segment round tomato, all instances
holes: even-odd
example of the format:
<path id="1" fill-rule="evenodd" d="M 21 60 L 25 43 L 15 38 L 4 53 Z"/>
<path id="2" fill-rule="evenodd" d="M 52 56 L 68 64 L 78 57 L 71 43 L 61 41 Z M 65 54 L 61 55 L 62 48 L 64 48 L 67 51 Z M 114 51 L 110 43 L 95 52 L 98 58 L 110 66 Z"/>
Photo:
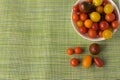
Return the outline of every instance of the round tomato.
<path id="1" fill-rule="evenodd" d="M 96 9 L 97 12 L 102 13 L 103 13 L 103 9 L 105 9 L 101 6 L 98 6 Z"/>
<path id="2" fill-rule="evenodd" d="M 79 64 L 79 63 L 78 59 L 74 58 L 73 57 L 70 61 L 70 65 L 74 67 L 78 66 Z"/>
<path id="3" fill-rule="evenodd" d="M 88 18 L 87 14 L 83 13 L 81 15 L 80 13 L 80 18 L 83 22 L 84 21 Z"/>
<path id="4" fill-rule="evenodd" d="M 104 8 L 104 12 L 107 14 L 112 13 L 114 8 L 113 7 L 111 4 L 106 4 Z"/>
<path id="5" fill-rule="evenodd" d="M 86 28 L 91 28 L 93 23 L 90 19 L 86 19 L 88 20 L 85 20 L 84 24 Z"/>
<path id="6" fill-rule="evenodd" d="M 79 20 L 79 22 L 78 20 L 76 24 L 78 27 L 82 27 L 83 25 L 83 21 Z"/>
<path id="7" fill-rule="evenodd" d="M 119 21 L 114 21 L 112 22 L 112 26 L 114 29 L 118 28 L 119 23 L 117 22 Z"/>
<path id="8" fill-rule="evenodd" d="M 92 28 L 94 30 L 98 30 L 99 28 L 99 27 L 98 23 L 93 23 Z"/>
<path id="9" fill-rule="evenodd" d="M 70 55 L 74 54 L 74 50 L 72 48 L 68 48 L 66 52 L 67 52 L 68 55 Z"/>
<path id="10" fill-rule="evenodd" d="M 76 54 L 81 54 L 83 50 L 82 49 L 81 47 L 75 47 L 74 51 L 75 51 Z"/>
<path id="11" fill-rule="evenodd" d="M 102 30 L 105 30 L 109 28 L 109 25 L 107 21 L 101 21 L 99 26 L 100 26 L 101 31 Z"/>
<path id="12" fill-rule="evenodd" d="M 97 32 L 95 30 L 89 29 L 88 34 L 89 37 L 92 38 L 96 38 L 97 36 Z"/>
<path id="13" fill-rule="evenodd" d="M 75 22 L 79 20 L 79 17 L 77 13 L 73 13 L 72 16 L 72 20 Z"/>
<path id="14" fill-rule="evenodd" d="M 82 35 L 83 34 L 87 33 L 87 28 L 83 26 L 81 27 L 80 27 L 79 31 Z"/>
<path id="15" fill-rule="evenodd" d="M 110 14 L 106 14 L 105 19 L 107 20 L 105 21 L 111 22 L 115 20 L 115 14 L 111 13 Z"/>
<path id="16" fill-rule="evenodd" d="M 94 22 L 99 22 L 101 18 L 101 17 L 100 13 L 96 12 L 92 12 L 90 15 L 90 19 Z"/>
<path id="17" fill-rule="evenodd" d="M 102 34 L 105 39 L 109 39 L 112 38 L 112 31 L 111 31 L 107 29 L 108 30 L 104 30 Z"/>
<path id="18" fill-rule="evenodd" d="M 103 6 L 104 6 L 110 2 L 108 0 L 104 0 L 103 2 Z"/>
<path id="19" fill-rule="evenodd" d="M 73 7 L 73 11 L 75 12 L 79 12 L 79 4 L 78 4 L 74 6 Z"/>
<path id="20" fill-rule="evenodd" d="M 98 35 L 100 36 L 98 37 L 103 37 L 102 34 L 103 31 L 99 31 Z"/>

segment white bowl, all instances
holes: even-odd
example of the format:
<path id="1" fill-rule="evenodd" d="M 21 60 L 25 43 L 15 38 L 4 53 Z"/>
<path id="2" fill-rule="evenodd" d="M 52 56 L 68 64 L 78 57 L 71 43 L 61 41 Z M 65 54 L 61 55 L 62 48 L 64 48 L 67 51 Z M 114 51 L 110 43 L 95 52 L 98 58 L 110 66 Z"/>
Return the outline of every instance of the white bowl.
<path id="1" fill-rule="evenodd" d="M 76 25 L 73 21 L 72 18 L 73 11 L 72 9 L 71 16 L 71 21 L 74 28 L 74 29 L 78 34 L 79 35 L 85 39 L 92 41 L 102 41 L 106 39 L 104 38 L 91 38 L 89 37 L 85 34 L 81 34 L 78 30 L 77 26 Z M 112 5 L 115 9 L 117 13 L 118 17 L 118 22 L 120 22 L 120 15 L 119 17 L 120 13 L 119 10 L 117 6 L 112 0 L 108 0 Z M 73 6 L 84 1 L 87 1 L 85 0 L 78 0 Z M 119 29 L 114 29 L 113 34 L 118 30 Z"/>

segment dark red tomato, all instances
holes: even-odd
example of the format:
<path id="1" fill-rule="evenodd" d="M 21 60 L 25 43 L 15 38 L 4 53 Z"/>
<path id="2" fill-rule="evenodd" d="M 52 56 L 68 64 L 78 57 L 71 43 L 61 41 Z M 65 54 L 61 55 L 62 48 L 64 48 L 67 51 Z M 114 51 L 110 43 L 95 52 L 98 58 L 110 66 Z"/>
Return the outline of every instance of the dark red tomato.
<path id="1" fill-rule="evenodd" d="M 70 65 L 74 67 L 78 66 L 79 64 L 79 63 L 78 59 L 74 58 L 73 57 L 70 61 Z"/>
<path id="2" fill-rule="evenodd" d="M 111 3 L 107 0 L 104 0 L 103 2 L 103 6 L 104 6 L 109 3 Z"/>
<path id="3" fill-rule="evenodd" d="M 77 13 L 73 13 L 72 16 L 72 20 L 75 22 L 79 20 L 79 17 Z"/>
<path id="4" fill-rule="evenodd" d="M 91 29 L 89 29 L 88 34 L 89 37 L 92 38 L 96 38 L 97 36 L 97 32 L 95 30 Z"/>
<path id="5" fill-rule="evenodd" d="M 74 6 L 73 7 L 73 12 L 79 12 L 79 4 L 78 4 Z"/>
<path id="6" fill-rule="evenodd" d="M 117 29 L 119 25 L 118 21 L 113 21 L 112 23 L 112 27 L 115 29 Z"/>
<path id="7" fill-rule="evenodd" d="M 99 26 L 100 26 L 101 31 L 102 30 L 105 30 L 109 28 L 109 25 L 107 21 L 101 21 Z"/>
<path id="8" fill-rule="evenodd" d="M 82 35 L 83 34 L 87 33 L 87 28 L 83 26 L 84 27 L 80 27 L 79 31 Z"/>
<path id="9" fill-rule="evenodd" d="M 115 20 L 115 14 L 111 13 L 110 14 L 106 14 L 105 19 L 107 20 L 105 21 L 111 22 Z"/>
<path id="10" fill-rule="evenodd" d="M 80 18 L 83 22 L 84 21 L 88 18 L 87 14 L 83 13 L 81 15 L 80 13 Z"/>
<path id="11" fill-rule="evenodd" d="M 66 52 L 69 56 L 70 55 L 74 54 L 74 50 L 72 48 L 68 48 Z"/>
<path id="12" fill-rule="evenodd" d="M 92 28 L 94 30 L 98 30 L 99 28 L 99 27 L 98 23 L 93 23 Z"/>
<path id="13" fill-rule="evenodd" d="M 94 59 L 94 63 L 99 67 L 103 67 L 104 63 L 103 62 L 99 57 L 95 57 Z"/>
<path id="14" fill-rule="evenodd" d="M 82 54 L 83 51 L 81 47 L 75 47 L 75 49 L 74 50 L 76 54 Z"/>

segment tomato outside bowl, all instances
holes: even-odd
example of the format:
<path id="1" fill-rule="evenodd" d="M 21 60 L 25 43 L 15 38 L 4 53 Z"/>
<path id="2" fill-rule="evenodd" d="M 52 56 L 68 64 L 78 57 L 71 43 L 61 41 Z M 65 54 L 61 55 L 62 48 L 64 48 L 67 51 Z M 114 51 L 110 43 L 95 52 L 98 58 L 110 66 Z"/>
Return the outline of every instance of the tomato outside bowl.
<path id="1" fill-rule="evenodd" d="M 77 34 L 83 38 L 91 41 L 99 41 L 108 40 L 102 37 L 92 38 L 88 37 L 87 33 L 85 34 L 81 34 L 79 31 L 79 29 L 75 22 L 72 20 L 72 14 L 74 13 L 73 10 L 72 8 L 71 15 L 71 19 L 72 25 Z M 117 6 L 112 0 L 108 0 L 112 5 L 116 12 L 117 20 L 120 25 L 120 15 L 119 17 L 120 13 L 119 10 Z M 73 6 L 77 5 L 78 3 L 82 3 L 83 1 L 87 1 L 85 0 L 78 0 Z M 113 30 L 113 35 L 112 36 L 115 34 L 118 29 L 119 28 L 117 28 Z M 118 25 L 118 27 L 119 27 L 119 26 Z"/>

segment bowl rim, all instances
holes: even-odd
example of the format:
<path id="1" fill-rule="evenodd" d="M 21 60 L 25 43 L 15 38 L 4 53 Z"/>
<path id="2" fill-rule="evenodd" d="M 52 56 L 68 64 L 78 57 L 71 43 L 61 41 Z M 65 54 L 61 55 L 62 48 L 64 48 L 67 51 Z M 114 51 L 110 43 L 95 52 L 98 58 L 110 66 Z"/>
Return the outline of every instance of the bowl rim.
<path id="1" fill-rule="evenodd" d="M 72 19 L 73 9 L 71 12 L 71 19 L 72 25 L 77 34 L 81 36 L 82 38 L 92 41 L 100 41 L 107 40 L 104 38 L 91 38 L 87 37 L 83 34 L 79 33 L 78 29 L 77 29 L 75 24 Z M 116 10 L 118 17 L 118 21 L 120 24 L 120 15 L 119 17 L 120 12 L 117 5 L 116 5 L 114 1 L 110 0 L 108 0 L 114 7 Z M 74 6 L 79 3 L 87 0 L 77 0 L 75 4 L 72 6 Z M 115 33 L 118 29 L 118 28 L 113 31 L 113 36 Z"/>

